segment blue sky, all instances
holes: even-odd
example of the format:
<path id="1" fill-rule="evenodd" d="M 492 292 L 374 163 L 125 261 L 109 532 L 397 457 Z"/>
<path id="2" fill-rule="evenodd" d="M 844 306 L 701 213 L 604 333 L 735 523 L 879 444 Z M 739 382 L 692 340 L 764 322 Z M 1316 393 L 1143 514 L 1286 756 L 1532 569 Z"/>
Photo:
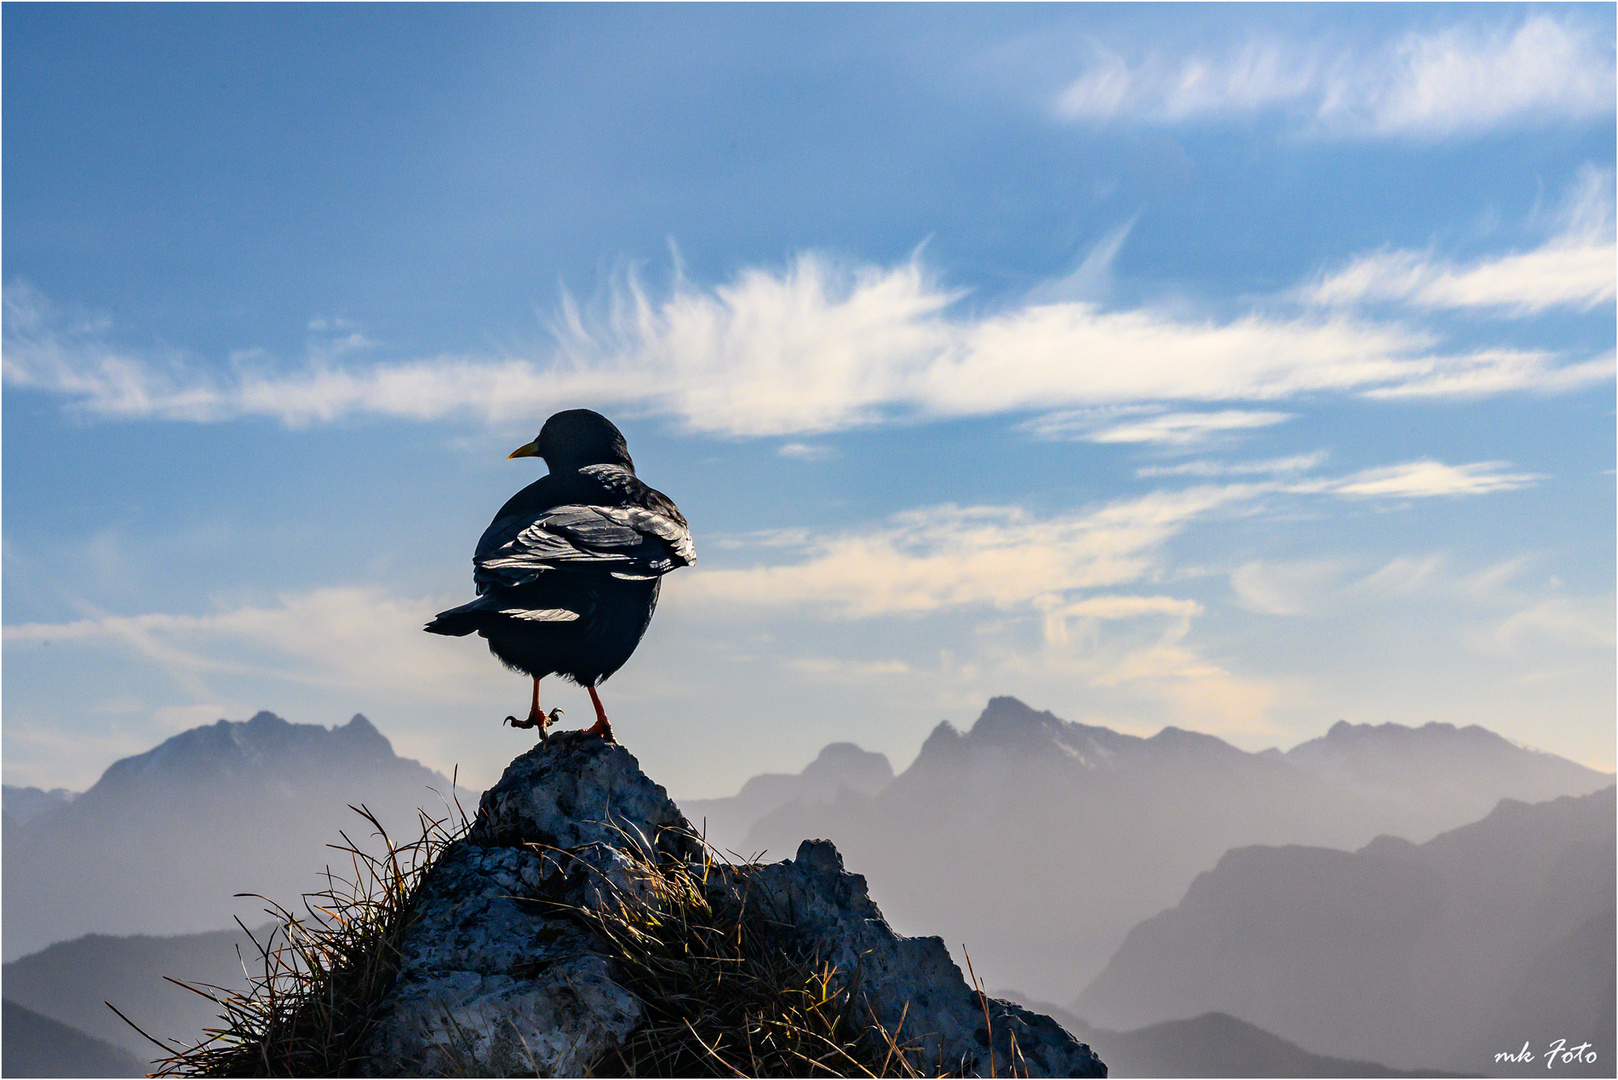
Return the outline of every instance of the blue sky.
<path id="1" fill-rule="evenodd" d="M 469 598 L 471 546 L 500 502 L 535 475 L 536 462 L 503 460 L 556 409 L 591 405 L 620 423 L 643 475 L 690 517 L 700 562 L 668 579 L 648 638 L 602 693 L 622 738 L 677 796 L 722 795 L 756 772 L 799 769 L 825 742 L 849 738 L 905 764 L 940 718 L 966 725 L 993 693 L 1142 735 L 1175 723 L 1255 749 L 1313 738 L 1334 720 L 1480 723 L 1515 740 L 1609 770 L 1614 760 L 1614 13 L 1611 6 L 213 6 L 7 5 L 4 10 L 4 774 L 7 782 L 84 788 L 113 760 L 190 726 L 268 708 L 298 722 L 337 723 L 362 710 L 407 754 L 486 784 L 529 738 L 497 724 L 527 693 L 477 642 L 421 634 L 432 612 Z M 546 702 L 588 721 L 584 692 L 547 683 Z"/>

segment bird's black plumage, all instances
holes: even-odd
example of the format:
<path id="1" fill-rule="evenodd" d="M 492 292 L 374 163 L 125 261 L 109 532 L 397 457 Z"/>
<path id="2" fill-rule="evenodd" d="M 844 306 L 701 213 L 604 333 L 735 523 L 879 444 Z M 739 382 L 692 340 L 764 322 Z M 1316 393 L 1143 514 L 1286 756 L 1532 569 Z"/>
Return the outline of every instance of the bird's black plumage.
<path id="1" fill-rule="evenodd" d="M 637 479 L 623 436 L 608 419 L 590 410 L 558 412 L 547 421 L 536 440 L 511 455 L 544 457 L 551 472 L 513 496 L 496 515 L 478 543 L 473 560 L 477 600 L 438 614 L 425 630 L 458 637 L 475 632 L 488 639 L 490 650 L 509 667 L 538 679 L 555 673 L 592 689 L 623 666 L 643 636 L 657 601 L 662 574 L 695 561 L 687 522 L 671 499 Z"/>

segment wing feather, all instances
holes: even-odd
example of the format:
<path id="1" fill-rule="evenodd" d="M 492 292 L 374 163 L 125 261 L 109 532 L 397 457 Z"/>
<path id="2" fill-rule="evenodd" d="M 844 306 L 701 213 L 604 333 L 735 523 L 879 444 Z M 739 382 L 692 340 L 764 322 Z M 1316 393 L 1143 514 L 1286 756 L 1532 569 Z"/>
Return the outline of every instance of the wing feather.
<path id="1" fill-rule="evenodd" d="M 687 526 L 675 510 L 672 515 L 638 506 L 618 507 L 578 504 L 549 507 L 536 518 L 530 514 L 512 514 L 491 524 L 474 559 L 474 577 L 481 590 L 493 587 L 508 588 L 530 583 L 545 573 L 556 571 L 600 570 L 628 580 L 648 580 L 694 562 L 694 551 Z"/>

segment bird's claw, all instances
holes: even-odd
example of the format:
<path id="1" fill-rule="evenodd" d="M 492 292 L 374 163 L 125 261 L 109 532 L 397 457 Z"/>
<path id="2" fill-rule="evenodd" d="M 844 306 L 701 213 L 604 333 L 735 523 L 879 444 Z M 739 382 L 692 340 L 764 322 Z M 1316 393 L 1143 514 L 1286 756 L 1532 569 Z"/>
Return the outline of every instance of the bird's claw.
<path id="1" fill-rule="evenodd" d="M 538 727 L 541 740 L 545 738 L 549 727 L 554 724 L 564 711 L 559 708 L 554 708 L 547 713 L 543 712 L 532 713 L 527 717 L 522 719 L 509 715 L 504 719 L 503 724 L 509 724 L 515 728 L 527 729 Z"/>

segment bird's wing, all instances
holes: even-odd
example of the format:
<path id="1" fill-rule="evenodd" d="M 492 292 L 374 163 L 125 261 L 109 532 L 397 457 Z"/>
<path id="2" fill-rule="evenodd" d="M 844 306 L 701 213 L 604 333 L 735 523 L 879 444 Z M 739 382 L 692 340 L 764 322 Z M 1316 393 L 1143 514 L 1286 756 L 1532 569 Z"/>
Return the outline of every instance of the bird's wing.
<path id="1" fill-rule="evenodd" d="M 683 521 L 655 510 L 635 506 L 621 507 L 569 504 L 551 507 L 536 517 L 531 513 L 515 514 L 492 523 L 474 559 L 474 578 L 481 592 L 490 587 L 512 587 L 530 583 L 546 572 L 561 570 L 602 570 L 624 579 L 643 580 L 652 579 L 695 560 L 688 529 Z"/>

